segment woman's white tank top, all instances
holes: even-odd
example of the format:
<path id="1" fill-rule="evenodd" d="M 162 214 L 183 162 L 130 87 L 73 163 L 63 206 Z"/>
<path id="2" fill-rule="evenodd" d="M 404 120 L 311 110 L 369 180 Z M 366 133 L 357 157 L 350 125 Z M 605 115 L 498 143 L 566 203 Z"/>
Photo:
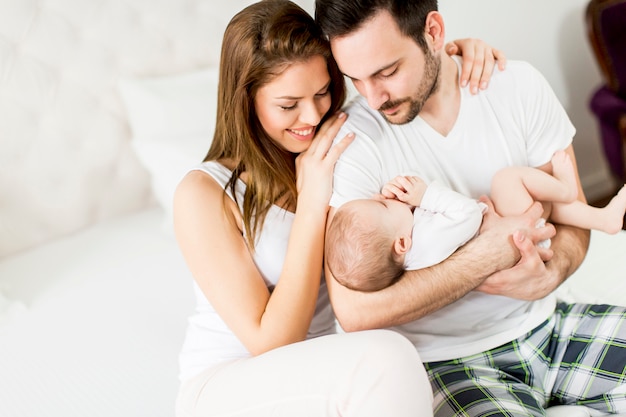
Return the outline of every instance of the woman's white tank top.
<path id="1" fill-rule="evenodd" d="M 249 357 L 250 353 L 229 329 L 206 298 L 195 282 L 193 284 L 196 301 L 196 312 L 189 318 L 186 336 L 179 359 L 180 367 L 180 379 L 185 380 L 217 364 L 234 359 Z M 267 215 L 261 231 L 257 236 L 253 258 L 267 286 L 271 289 L 276 285 L 284 263 L 288 240 L 293 220 L 294 214 L 277 206 L 272 206 Z M 308 339 L 335 332 L 335 321 L 323 275 L 320 281 L 320 288 L 315 315 L 309 330 Z M 192 169 L 205 172 L 217 181 L 224 188 L 232 175 L 230 170 L 215 161 L 208 161 Z M 240 211 L 246 186 L 244 181 L 238 180 L 235 189 L 236 199 L 234 199 L 230 189 L 226 190 L 228 196 L 239 203 Z"/>

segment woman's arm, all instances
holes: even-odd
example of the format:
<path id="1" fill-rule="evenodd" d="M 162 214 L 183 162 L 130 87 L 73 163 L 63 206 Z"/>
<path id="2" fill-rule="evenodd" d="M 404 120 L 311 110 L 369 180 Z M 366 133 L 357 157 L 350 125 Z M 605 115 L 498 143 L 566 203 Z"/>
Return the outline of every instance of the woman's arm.
<path id="1" fill-rule="evenodd" d="M 211 177 L 200 171 L 192 171 L 179 183 L 174 200 L 174 217 L 176 238 L 192 275 L 206 297 L 227 325 L 254 356 L 277 347 L 303 340 L 307 334 L 315 309 L 321 277 L 325 223 L 332 186 L 332 174 L 335 161 L 352 139 L 344 140 L 329 150 L 332 141 L 342 123 L 342 119 L 332 118 L 330 127 L 322 127 L 310 149 L 299 157 L 297 163 L 299 194 L 283 267 L 275 289 L 270 293 L 253 260 L 244 238 L 241 214 L 235 202 L 224 196 L 224 190 Z"/>
<path id="2" fill-rule="evenodd" d="M 310 268 L 293 272 L 288 260 L 280 277 L 276 293 L 271 294 L 253 261 L 243 235 L 242 218 L 236 205 L 230 198 L 224 198 L 223 189 L 208 175 L 199 171 L 193 171 L 184 178 L 177 189 L 174 201 L 174 216 L 176 236 L 184 258 L 198 286 L 223 320 L 254 356 L 279 346 L 301 340 L 305 337 L 313 313 L 320 278 L 313 263 Z M 293 219 L 292 242 L 301 237 L 302 233 L 311 233 L 309 237 L 303 240 L 302 262 L 319 258 L 314 251 L 321 238 L 314 227 L 322 222 L 312 213 L 304 213 Z M 310 217 L 311 228 L 307 230 L 303 217 Z M 294 293 L 296 297 L 288 298 L 289 293 Z"/>

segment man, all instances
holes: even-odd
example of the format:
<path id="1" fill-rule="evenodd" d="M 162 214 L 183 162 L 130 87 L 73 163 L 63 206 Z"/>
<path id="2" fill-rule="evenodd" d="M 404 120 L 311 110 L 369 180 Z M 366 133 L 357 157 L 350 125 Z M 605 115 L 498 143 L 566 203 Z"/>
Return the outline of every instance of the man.
<path id="1" fill-rule="evenodd" d="M 486 216 L 480 235 L 438 266 L 405 273 L 396 284 L 375 293 L 359 293 L 340 286 L 326 269 L 326 275 L 333 306 L 341 326 L 347 331 L 392 326 L 416 345 L 428 371 L 435 394 L 435 416 L 545 415 L 547 405 L 580 403 L 604 412 L 626 412 L 626 308 L 557 304 L 552 291 L 578 268 L 584 257 L 589 243 L 589 231 L 563 226 L 534 228 L 542 211 L 537 202 L 528 212 L 516 218 L 500 218 L 491 210 Z M 475 96 L 459 85 L 459 67 L 457 61 L 443 53 L 445 28 L 435 0 L 354 0 L 316 0 L 316 19 L 330 39 L 333 53 L 342 72 L 351 79 L 362 96 L 346 108 L 350 116 L 342 130 L 356 132 L 357 138 L 336 164 L 332 207 L 354 199 L 372 197 L 395 175 L 417 171 L 424 179 L 442 181 L 457 191 L 475 197 L 488 194 L 493 173 L 507 165 L 528 165 L 551 172 L 550 160 L 554 152 L 564 148 L 576 165 L 572 142 L 575 130 L 545 79 L 531 66 L 522 62 L 508 63 L 506 71 L 494 73 L 488 89 Z M 552 237 L 551 249 L 537 247 L 535 243 Z M 577 174 L 580 201 L 585 200 Z M 328 225 L 336 209 L 330 209 Z"/>

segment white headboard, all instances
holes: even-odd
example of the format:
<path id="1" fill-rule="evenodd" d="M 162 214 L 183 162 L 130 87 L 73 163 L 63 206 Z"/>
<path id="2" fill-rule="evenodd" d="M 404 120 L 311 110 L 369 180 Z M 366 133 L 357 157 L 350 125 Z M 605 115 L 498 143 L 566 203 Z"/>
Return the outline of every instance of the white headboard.
<path id="1" fill-rule="evenodd" d="M 220 41 L 226 24 L 235 13 L 253 0 L 0 0 L 0 258 L 54 238 L 65 235 L 99 221 L 148 206 L 154 199 L 150 191 L 148 175 L 130 146 L 131 133 L 118 89 L 118 81 L 123 78 L 175 74 L 218 64 Z M 313 0 L 300 2 L 310 11 Z"/>

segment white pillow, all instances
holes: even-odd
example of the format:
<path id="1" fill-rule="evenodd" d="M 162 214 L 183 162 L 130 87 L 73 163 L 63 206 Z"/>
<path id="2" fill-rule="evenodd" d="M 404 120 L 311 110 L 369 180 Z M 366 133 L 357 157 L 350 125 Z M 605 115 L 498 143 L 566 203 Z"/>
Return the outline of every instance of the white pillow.
<path id="1" fill-rule="evenodd" d="M 128 114 L 128 120 L 132 133 L 132 146 L 141 162 L 151 175 L 151 184 L 154 195 L 166 213 L 165 228 L 171 231 L 172 217 L 172 199 L 177 184 L 190 168 L 201 162 L 209 149 L 215 127 L 217 98 L 218 71 L 216 67 L 204 70 L 169 76 L 122 80 L 119 84 L 120 93 Z"/>

